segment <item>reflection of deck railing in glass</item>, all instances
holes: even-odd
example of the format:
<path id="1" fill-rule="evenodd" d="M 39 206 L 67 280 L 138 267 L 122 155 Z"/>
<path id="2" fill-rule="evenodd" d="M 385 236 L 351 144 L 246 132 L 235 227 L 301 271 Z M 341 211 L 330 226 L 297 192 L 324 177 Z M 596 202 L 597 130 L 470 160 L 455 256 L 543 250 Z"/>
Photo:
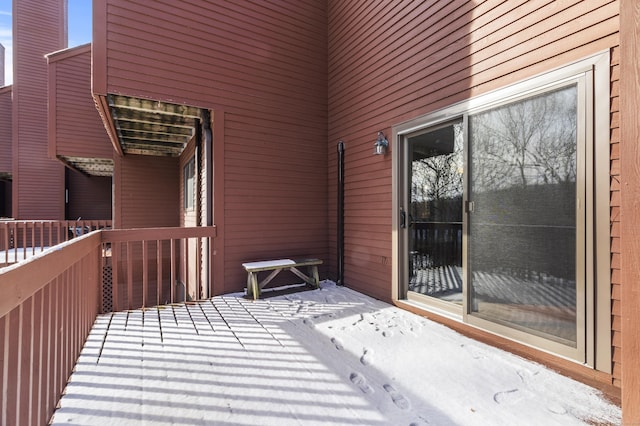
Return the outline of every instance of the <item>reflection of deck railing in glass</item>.
<path id="1" fill-rule="evenodd" d="M 429 295 L 459 293 L 462 289 L 461 267 L 462 263 L 462 222 L 439 222 L 413 221 L 410 229 L 411 245 L 409 256 L 410 281 L 409 286 L 410 290 Z"/>
<path id="2" fill-rule="evenodd" d="M 448 265 L 462 266 L 462 222 L 436 222 L 414 221 L 410 230 L 412 243 L 411 247 L 412 259 L 416 268 L 430 268 Z"/>

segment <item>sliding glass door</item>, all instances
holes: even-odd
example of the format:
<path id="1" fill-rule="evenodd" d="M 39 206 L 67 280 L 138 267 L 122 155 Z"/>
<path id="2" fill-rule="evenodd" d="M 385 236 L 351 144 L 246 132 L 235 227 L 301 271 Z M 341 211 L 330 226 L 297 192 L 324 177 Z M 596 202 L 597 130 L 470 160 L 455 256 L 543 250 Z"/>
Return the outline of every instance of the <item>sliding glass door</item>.
<path id="1" fill-rule="evenodd" d="M 462 283 L 463 190 L 464 184 L 463 129 L 461 120 L 452 122 L 407 136 L 408 155 L 410 162 L 408 169 L 410 187 L 408 217 L 408 260 L 409 278 L 408 289 L 413 292 L 461 305 L 463 300 Z"/>
<path id="2" fill-rule="evenodd" d="M 446 114 L 445 118 L 408 131 L 402 135 L 400 148 L 402 159 L 400 232 L 403 286 L 407 298 L 453 315 L 482 328 L 538 345 L 581 360 L 584 354 L 585 312 L 585 249 L 586 222 L 585 213 L 587 169 L 584 79 L 576 78 L 535 91 Z"/>
<path id="3" fill-rule="evenodd" d="M 578 149 L 578 84 L 567 86 L 468 115 L 469 162 L 468 269 L 469 314 L 574 347 L 577 343 L 578 323 L 578 283 L 583 281 L 582 268 L 583 249 L 577 245 L 577 236 L 584 228 L 584 211 L 577 200 L 584 200 L 584 179 L 578 179 L 584 172 L 579 160 L 583 158 L 583 151 Z"/>

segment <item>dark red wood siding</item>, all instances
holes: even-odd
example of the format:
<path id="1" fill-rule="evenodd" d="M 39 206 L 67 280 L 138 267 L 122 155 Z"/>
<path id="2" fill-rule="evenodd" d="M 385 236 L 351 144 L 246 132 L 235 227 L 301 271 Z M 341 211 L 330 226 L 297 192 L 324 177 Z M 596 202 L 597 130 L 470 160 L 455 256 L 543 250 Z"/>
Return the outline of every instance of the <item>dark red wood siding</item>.
<path id="1" fill-rule="evenodd" d="M 223 112 L 225 126 L 223 133 L 224 153 L 216 157 L 217 164 L 224 160 L 224 190 L 214 194 L 215 203 L 224 206 L 223 247 L 216 252 L 224 251 L 224 279 L 214 284 L 214 293 L 241 290 L 247 280 L 241 265 L 244 261 L 285 256 L 315 256 L 327 260 L 327 179 L 326 156 L 327 124 L 327 22 L 326 3 L 310 0 L 295 0 L 248 2 L 202 1 L 177 2 L 166 0 L 150 3 L 140 0 L 99 0 L 94 3 L 94 40 L 105 39 L 94 46 L 94 90 L 97 94 L 116 93 L 190 105 Z"/>
<path id="2" fill-rule="evenodd" d="M 91 92 L 91 44 L 81 46 L 59 52 L 48 56 L 49 84 L 49 145 L 53 150 L 52 155 L 56 156 L 112 159 L 113 149 L 97 110 Z"/>
<path id="3" fill-rule="evenodd" d="M 47 134 L 47 65 L 45 54 L 59 50 L 66 47 L 66 2 L 55 0 L 13 0 L 14 83 L 13 87 L 13 215 L 19 219 L 64 219 L 64 170 L 62 164 L 48 157 Z"/>
<path id="4" fill-rule="evenodd" d="M 614 59 L 619 35 L 618 2 L 601 0 L 556 2 L 502 1 L 493 0 L 485 1 L 416 2 L 408 1 L 381 2 L 329 0 L 329 147 L 329 163 L 328 174 L 331 260 L 335 259 L 336 163 L 336 141 L 344 140 L 346 148 L 345 184 L 345 284 L 363 292 L 385 300 L 391 300 L 391 225 L 392 203 L 391 154 L 384 157 L 371 155 L 378 130 L 390 134 L 393 125 L 605 50 L 611 50 Z M 617 121 L 616 105 L 617 78 L 612 76 L 612 141 L 616 143 Z M 613 328 L 619 327 L 619 305 L 613 300 Z M 619 355 L 615 350 L 614 380 L 619 384 Z M 612 193 L 612 217 L 617 217 L 619 198 Z M 612 175 L 615 175 L 617 144 L 612 142 Z M 612 290 L 615 299 L 619 293 L 615 269 Z M 619 333 L 614 329 L 614 345 L 620 346 Z M 614 269 L 620 265 L 612 248 Z M 612 68 L 615 77 L 617 61 Z"/>
<path id="5" fill-rule="evenodd" d="M 179 226 L 179 188 L 178 159 L 170 157 L 158 157 L 134 155 L 130 155 L 123 157 L 115 157 L 114 170 L 114 211 L 113 228 L 135 228 L 156 227 Z"/>
<path id="6" fill-rule="evenodd" d="M 67 170 L 67 182 L 68 196 L 67 219 L 74 220 L 80 217 L 84 220 L 112 220 L 112 178 L 109 176 L 105 177 L 99 176 L 88 176 L 72 170 Z"/>
<path id="7" fill-rule="evenodd" d="M 0 88 L 0 174 L 12 172 L 12 86 L 8 86 Z"/>
<path id="8" fill-rule="evenodd" d="M 610 133 L 610 178 L 611 245 L 611 256 L 612 312 L 613 378 L 615 386 L 621 386 L 621 363 L 622 359 L 621 354 L 622 343 L 621 328 L 621 274 L 622 270 L 621 257 L 620 209 L 621 205 L 620 176 L 620 143 L 621 139 L 620 132 L 620 86 L 619 82 L 620 76 L 620 48 L 612 48 L 611 63 L 611 101 L 610 112 L 611 116 L 610 123 L 611 128 Z"/>

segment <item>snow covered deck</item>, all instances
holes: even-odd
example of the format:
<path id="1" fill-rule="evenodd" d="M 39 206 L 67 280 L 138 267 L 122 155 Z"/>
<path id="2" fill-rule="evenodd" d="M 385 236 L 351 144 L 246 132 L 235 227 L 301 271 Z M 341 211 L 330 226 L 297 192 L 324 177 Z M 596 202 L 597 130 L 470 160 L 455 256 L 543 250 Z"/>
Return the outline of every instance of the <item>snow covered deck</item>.
<path id="1" fill-rule="evenodd" d="M 406 425 L 544 424 L 549 425 L 594 424 L 620 424 L 620 408 L 607 402 L 596 390 L 555 373 L 542 366 L 462 336 L 446 327 L 329 282 L 323 282 L 320 289 L 250 302 L 239 294 L 216 297 L 208 301 L 110 314 L 98 317 L 53 419 L 53 424 L 98 425 L 114 424 L 241 425 L 329 424 Z"/>

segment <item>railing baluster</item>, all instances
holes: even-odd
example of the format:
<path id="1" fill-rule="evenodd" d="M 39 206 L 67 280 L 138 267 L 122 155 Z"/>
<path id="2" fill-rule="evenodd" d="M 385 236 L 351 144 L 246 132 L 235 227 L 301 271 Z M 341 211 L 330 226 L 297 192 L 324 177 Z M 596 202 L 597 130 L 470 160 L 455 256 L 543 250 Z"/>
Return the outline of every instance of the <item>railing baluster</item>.
<path id="1" fill-rule="evenodd" d="M 8 386 L 2 399 L 6 401 L 5 405 L 3 424 L 11 424 L 8 420 L 12 420 L 16 418 L 19 401 L 19 391 L 20 381 L 18 367 L 19 369 L 19 359 L 21 356 L 21 343 L 19 337 L 21 309 L 15 309 L 7 315 L 5 350 L 9 355 L 5 358 L 7 377 Z M 11 350 L 6 349 L 11 348 Z"/>
<path id="2" fill-rule="evenodd" d="M 196 238 L 196 274 L 197 298 L 201 300 L 203 296 L 202 279 L 202 238 Z"/>
<path id="3" fill-rule="evenodd" d="M 181 265 L 183 272 L 183 279 L 185 288 L 184 301 L 189 300 L 190 296 L 190 270 L 189 265 L 190 267 L 189 258 L 189 239 L 185 238 L 180 240 L 180 243 L 182 247 L 183 256 L 184 262 L 181 262 Z"/>
<path id="4" fill-rule="evenodd" d="M 143 292 L 142 296 L 143 298 L 142 303 L 143 307 L 147 307 L 148 297 L 148 240 L 142 240 L 142 264 L 143 272 L 142 270 L 143 276 Z"/>
<path id="5" fill-rule="evenodd" d="M 132 251 L 131 246 L 132 248 L 132 242 L 128 241 L 126 244 L 127 250 L 127 258 L 126 262 L 127 266 L 127 296 L 128 300 L 126 305 L 128 310 L 132 309 L 133 299 L 133 260 Z"/>
<path id="6" fill-rule="evenodd" d="M 22 242 L 23 240 L 22 248 L 23 248 L 22 252 L 23 260 L 26 259 L 27 249 L 28 246 L 27 241 L 27 222 L 23 222 L 22 225 Z"/>
<path id="7" fill-rule="evenodd" d="M 40 422 L 40 418 L 39 413 L 41 404 L 39 398 L 41 391 L 42 369 L 42 331 L 43 327 L 42 318 L 42 307 L 43 303 L 41 290 L 32 297 L 32 324 L 31 349 L 32 369 L 31 374 L 30 399 L 31 403 L 29 424 L 35 424 Z"/>
<path id="8" fill-rule="evenodd" d="M 163 264 L 162 250 L 163 240 L 156 240 L 157 246 L 157 305 L 163 304 L 162 284 L 163 280 L 162 279 L 162 262 Z"/>
<path id="9" fill-rule="evenodd" d="M 170 275 L 171 279 L 170 284 L 170 300 L 173 305 L 174 302 L 174 298 L 176 282 L 175 259 L 175 240 L 171 238 L 170 243 Z"/>

